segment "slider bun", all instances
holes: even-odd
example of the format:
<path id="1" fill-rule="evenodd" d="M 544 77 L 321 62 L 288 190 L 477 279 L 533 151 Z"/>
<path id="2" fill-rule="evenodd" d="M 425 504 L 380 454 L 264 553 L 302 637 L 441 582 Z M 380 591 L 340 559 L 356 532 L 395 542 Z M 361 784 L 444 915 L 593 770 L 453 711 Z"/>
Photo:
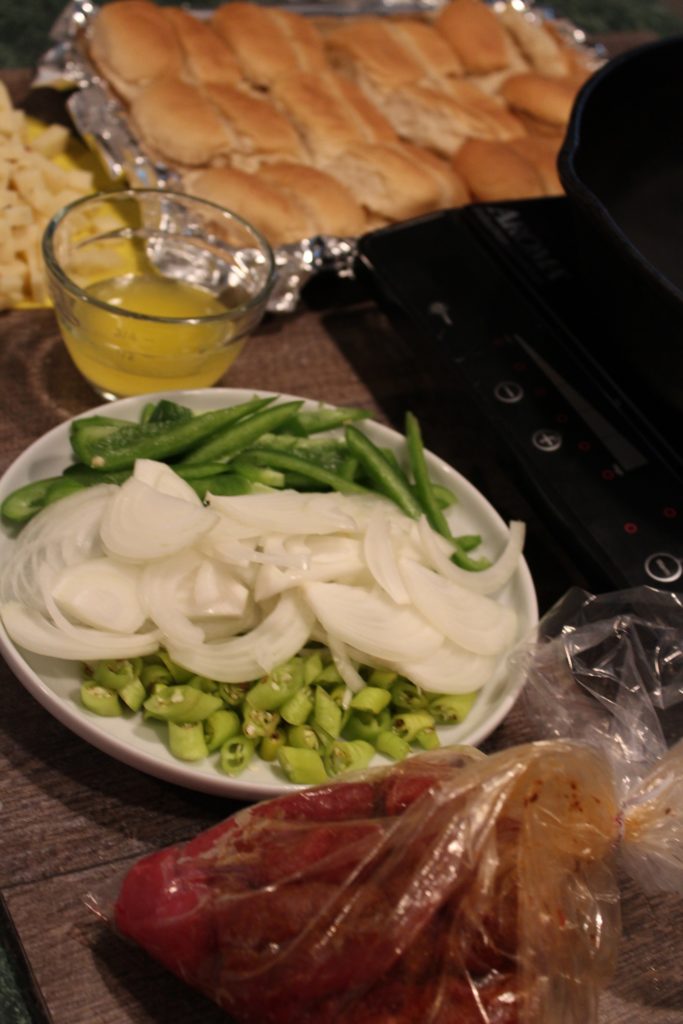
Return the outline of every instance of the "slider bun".
<path id="1" fill-rule="evenodd" d="M 518 139 L 511 140 L 508 144 L 514 151 L 532 164 L 535 168 L 541 179 L 546 195 L 560 195 L 564 193 L 557 169 L 557 160 L 560 147 L 563 140 L 563 136 L 526 135 Z"/>
<path id="2" fill-rule="evenodd" d="M 382 17 L 362 17 L 348 21 L 335 31 L 326 36 L 326 46 L 331 65 L 363 86 L 368 94 L 374 98 L 376 92 L 383 93 L 420 80 L 424 75 L 423 67 L 392 33 Z"/>
<path id="3" fill-rule="evenodd" d="M 275 159 L 303 159 L 305 155 L 299 136 L 290 122 L 272 103 L 231 85 L 206 84 L 202 91 L 218 112 L 230 137 L 230 158 L 232 163 L 246 170 L 254 170 L 262 160 Z"/>
<path id="4" fill-rule="evenodd" d="M 255 175 L 231 167 L 217 167 L 190 172 L 185 176 L 184 183 L 186 190 L 197 197 L 213 202 L 237 214 L 250 223 L 266 237 L 272 246 L 278 246 L 305 238 L 315 233 L 315 226 L 306 210 L 287 195 Z"/>
<path id="5" fill-rule="evenodd" d="M 373 214 L 382 218 L 398 221 L 418 216 L 438 208 L 440 195 L 440 185 L 433 175 L 424 169 L 412 154 L 410 147 L 405 147 L 401 144 L 356 143 L 337 155 L 325 170 L 336 178 Z"/>
<path id="6" fill-rule="evenodd" d="M 514 47 L 497 15 L 488 6 L 479 0 L 452 0 L 437 15 L 435 21 L 436 29 L 454 50 L 466 72 L 481 75 L 507 68 L 514 53 Z"/>
<path id="7" fill-rule="evenodd" d="M 278 189 L 293 203 L 298 203 L 306 210 L 315 226 L 315 234 L 339 236 L 357 236 L 363 233 L 366 227 L 366 219 L 363 209 L 346 188 L 330 175 L 309 166 L 286 163 L 265 164 L 260 171 L 260 179 Z"/>
<path id="8" fill-rule="evenodd" d="M 218 7 L 211 20 L 211 25 L 230 47 L 245 79 L 258 87 L 268 87 L 279 77 L 298 69 L 320 73 L 326 66 L 322 38 L 311 23 L 298 14 L 234 0 Z"/>
<path id="9" fill-rule="evenodd" d="M 237 63 L 228 46 L 207 24 L 180 7 L 162 7 L 161 11 L 176 33 L 185 57 L 185 68 L 190 79 L 197 83 L 217 83 L 236 84 L 241 76 Z"/>
<path id="10" fill-rule="evenodd" d="M 572 68 L 567 52 L 560 43 L 537 16 L 526 12 L 517 11 L 511 7 L 506 7 L 497 15 L 511 35 L 533 70 L 545 75 L 560 77 L 568 74 Z"/>
<path id="11" fill-rule="evenodd" d="M 500 92 L 512 110 L 541 129 L 545 126 L 550 130 L 556 131 L 568 123 L 574 103 L 576 91 L 570 80 L 528 72 L 512 76 L 505 81 Z"/>
<path id="12" fill-rule="evenodd" d="M 99 10 L 90 27 L 88 39 L 89 54 L 96 67 L 116 91 L 125 99 L 130 99 L 142 87 L 163 76 L 180 74 L 183 66 L 183 53 L 173 27 L 157 6 L 144 0 L 115 0 Z"/>
<path id="13" fill-rule="evenodd" d="M 144 145 L 163 160 L 173 164 L 192 166 L 207 165 L 230 149 L 231 139 L 220 116 L 197 88 L 178 79 L 168 78 L 154 82 L 135 96 L 130 104 L 130 117 L 133 128 Z"/>
<path id="14" fill-rule="evenodd" d="M 512 199 L 541 197 L 546 194 L 541 177 L 532 163 L 504 142 L 473 139 L 467 139 L 453 159 L 454 168 L 461 176 L 475 200 L 482 202 L 493 202 Z"/>
<path id="15" fill-rule="evenodd" d="M 431 79 L 445 82 L 452 77 L 460 76 L 465 72 L 462 63 L 457 54 L 432 24 L 415 19 L 405 18 L 387 19 L 387 25 L 392 35 L 401 46 L 409 52 L 411 56 L 421 67 L 424 75 Z"/>

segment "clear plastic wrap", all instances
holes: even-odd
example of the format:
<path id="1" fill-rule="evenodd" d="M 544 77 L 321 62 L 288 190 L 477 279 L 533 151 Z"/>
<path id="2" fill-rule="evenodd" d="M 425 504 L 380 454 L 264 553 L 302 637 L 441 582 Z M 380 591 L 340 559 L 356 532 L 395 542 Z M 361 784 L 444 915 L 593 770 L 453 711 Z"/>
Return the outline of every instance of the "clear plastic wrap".
<path id="1" fill-rule="evenodd" d="M 574 591 L 542 620 L 537 634 L 514 655 L 529 677 L 518 712 L 538 739 L 487 756 L 471 748 L 444 749 L 246 808 L 193 840 L 146 856 L 129 871 L 117 894 L 111 917 L 117 930 L 223 1007 L 237 1024 L 405 1024 L 589 1024 L 597 1019 L 598 996 L 613 971 L 619 938 L 619 893 L 614 868 L 618 854 L 636 881 L 646 887 L 683 893 L 683 743 L 669 736 L 659 716 L 683 706 L 683 609 L 677 596 L 644 589 L 597 598 Z"/>

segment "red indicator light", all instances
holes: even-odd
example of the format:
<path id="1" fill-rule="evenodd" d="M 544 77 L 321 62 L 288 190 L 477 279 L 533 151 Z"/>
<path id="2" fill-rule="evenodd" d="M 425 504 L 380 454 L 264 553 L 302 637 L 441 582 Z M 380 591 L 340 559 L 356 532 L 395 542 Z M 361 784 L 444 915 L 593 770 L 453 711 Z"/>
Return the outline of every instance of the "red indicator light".
<path id="1" fill-rule="evenodd" d="M 585 440 L 578 443 L 578 449 L 582 452 L 586 452 L 590 451 L 592 446 L 590 442 Z"/>
<path id="2" fill-rule="evenodd" d="M 669 506 L 663 508 L 663 513 L 664 517 L 671 519 L 676 518 L 678 514 L 677 508 Z"/>
<path id="3" fill-rule="evenodd" d="M 607 481 L 611 481 L 615 479 L 615 474 L 614 470 L 610 469 L 602 469 L 601 474 L 602 478 Z"/>
<path id="4" fill-rule="evenodd" d="M 638 527 L 636 523 L 630 522 L 624 523 L 624 531 L 629 534 L 634 534 L 638 532 Z"/>

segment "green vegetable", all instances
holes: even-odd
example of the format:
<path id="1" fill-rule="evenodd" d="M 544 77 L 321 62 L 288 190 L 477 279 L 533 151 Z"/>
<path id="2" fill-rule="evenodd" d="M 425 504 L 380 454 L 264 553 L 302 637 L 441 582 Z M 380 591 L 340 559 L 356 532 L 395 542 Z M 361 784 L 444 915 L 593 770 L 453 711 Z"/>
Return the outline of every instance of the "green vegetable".
<path id="1" fill-rule="evenodd" d="M 353 421 L 369 418 L 372 414 L 366 409 L 350 407 L 321 407 L 315 410 L 308 410 L 302 411 L 295 416 L 289 425 L 289 430 L 294 433 L 299 433 L 305 436 L 316 433 L 334 429 Z"/>
<path id="2" fill-rule="evenodd" d="M 476 691 L 462 694 L 450 694 L 438 695 L 429 701 L 429 712 L 437 723 L 444 724 L 454 724 L 462 722 L 471 709 L 477 697 Z"/>
<path id="3" fill-rule="evenodd" d="M 22 525 L 27 522 L 44 507 L 46 496 L 51 486 L 59 482 L 62 477 L 53 477 L 37 481 L 26 485 L 10 493 L 4 500 L 0 509 L 3 518 L 13 524 Z"/>
<path id="4" fill-rule="evenodd" d="M 169 749 L 174 756 L 185 761 L 195 761 L 200 760 L 208 756 L 208 750 L 201 722 L 175 722 L 169 720 L 167 724 L 168 730 Z"/>
<path id="5" fill-rule="evenodd" d="M 432 528 L 445 537 L 452 541 L 452 533 L 438 501 L 433 490 L 425 457 L 424 447 L 419 424 L 413 413 L 407 411 L 405 419 L 405 429 L 408 451 L 409 463 L 415 484 L 417 499 L 425 513 Z"/>
<path id="6" fill-rule="evenodd" d="M 392 759 L 397 761 L 402 760 L 411 753 L 411 747 L 407 740 L 403 738 L 391 729 L 380 733 L 376 740 L 376 747 L 377 751 Z"/>
<path id="7" fill-rule="evenodd" d="M 328 781 L 328 775 L 322 758 L 316 750 L 299 747 L 294 747 L 285 745 L 278 750 L 278 761 L 290 781 L 294 783 L 306 785 L 323 783 Z"/>
<path id="8" fill-rule="evenodd" d="M 350 480 L 303 456 L 262 448 L 249 451 L 249 457 L 255 464 L 267 467 L 274 471 L 283 471 L 289 474 L 295 473 L 312 483 L 321 484 L 328 489 L 347 494 L 368 494 L 368 489 Z"/>
<path id="9" fill-rule="evenodd" d="M 420 731 L 434 725 L 434 718 L 430 713 L 423 711 L 416 711 L 414 712 L 407 712 L 401 715 L 394 716 L 392 727 L 393 731 L 399 736 L 411 743 Z"/>
<path id="10" fill-rule="evenodd" d="M 350 706 L 353 710 L 364 711 L 377 715 L 386 708 L 392 698 L 391 694 L 388 690 L 377 687 L 367 686 L 355 693 L 350 702 Z"/>
<path id="11" fill-rule="evenodd" d="M 347 443 L 351 452 L 360 462 L 379 491 L 390 498 L 410 517 L 416 519 L 421 515 L 422 509 L 413 495 L 407 480 L 398 466 L 394 466 L 386 457 L 379 447 L 374 444 L 368 437 L 355 427 L 347 426 L 345 432 Z"/>
<path id="12" fill-rule="evenodd" d="M 101 428 L 100 417 L 86 417 L 72 421 L 70 433 L 72 448 L 80 461 L 97 470 L 108 471 L 132 467 L 138 458 L 162 460 L 178 455 L 192 448 L 195 456 L 204 449 L 196 447 L 201 441 L 263 408 L 273 400 L 255 398 L 239 405 L 194 416 L 190 420 L 148 422 L 143 424 L 126 423 L 117 427 Z M 212 461 L 212 456 L 192 457 L 194 463 Z"/>
<path id="13" fill-rule="evenodd" d="M 220 749 L 219 764 L 222 771 L 230 775 L 240 774 L 248 765 L 254 756 L 255 748 L 254 741 L 244 736 L 236 736 L 227 740 Z"/>
<path id="14" fill-rule="evenodd" d="M 271 762 L 276 760 L 279 750 L 285 745 L 286 739 L 284 731 L 277 729 L 271 735 L 263 738 L 258 747 L 258 753 L 262 760 Z"/>
<path id="15" fill-rule="evenodd" d="M 146 712 L 153 717 L 164 721 L 183 722 L 201 722 L 223 705 L 218 697 L 186 684 L 177 684 L 172 686 L 160 687 L 149 697 L 145 701 L 143 706 Z"/>
<path id="16" fill-rule="evenodd" d="M 350 740 L 336 739 L 326 750 L 323 757 L 323 762 L 328 774 L 333 777 L 349 771 L 361 770 L 367 767 L 375 754 L 375 746 L 363 740 Z"/>
<path id="17" fill-rule="evenodd" d="M 303 664 L 301 659 L 294 658 L 275 669 L 249 689 L 245 700 L 253 709 L 272 711 L 279 708 L 286 702 L 290 700 L 303 685 Z"/>
<path id="18" fill-rule="evenodd" d="M 194 446 L 197 439 L 186 445 L 186 450 L 192 448 L 179 465 L 189 465 L 216 460 L 223 461 L 247 448 L 264 433 L 276 430 L 289 420 L 294 413 L 301 407 L 303 401 L 294 401 L 281 404 L 268 409 L 262 407 L 273 399 L 258 400 L 257 411 L 249 410 L 251 415 L 234 416 L 223 423 L 224 429 L 211 431 L 204 443 Z M 179 430 L 183 428 L 189 429 L 193 424 L 180 424 Z M 239 406 L 232 409 L 245 408 Z M 222 410 L 226 413 L 231 410 Z"/>
<path id="19" fill-rule="evenodd" d="M 213 752 L 221 748 L 226 741 L 239 734 L 241 727 L 241 721 L 238 714 L 231 710 L 220 708 L 210 714 L 203 724 L 208 753 Z"/>
<path id="20" fill-rule="evenodd" d="M 342 724 L 342 710 L 336 701 L 320 686 L 316 686 L 315 691 L 313 717 L 313 724 L 325 734 L 330 737 L 334 738 L 340 735 Z"/>
<path id="21" fill-rule="evenodd" d="M 92 681 L 87 681 L 80 686 L 80 698 L 84 707 L 93 712 L 104 717 L 113 717 L 118 716 L 123 712 L 117 693 L 113 690 Z"/>

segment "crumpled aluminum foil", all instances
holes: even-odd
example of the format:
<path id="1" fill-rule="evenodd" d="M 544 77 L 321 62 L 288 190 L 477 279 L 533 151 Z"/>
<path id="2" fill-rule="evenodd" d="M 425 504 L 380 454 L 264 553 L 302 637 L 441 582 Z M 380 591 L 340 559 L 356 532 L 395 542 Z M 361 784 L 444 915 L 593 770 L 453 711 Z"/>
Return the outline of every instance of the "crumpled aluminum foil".
<path id="1" fill-rule="evenodd" d="M 180 178 L 173 170 L 148 158 L 130 129 L 124 108 L 90 62 L 82 42 L 84 29 L 99 7 L 90 0 L 70 0 L 50 30 L 51 46 L 39 61 L 32 86 L 73 91 L 66 104 L 74 126 L 84 141 L 95 153 L 113 183 L 124 181 L 133 187 L 181 189 Z M 312 276 L 324 270 L 334 272 L 343 277 L 352 277 L 357 239 L 319 236 L 277 248 L 274 252 L 278 275 L 268 306 L 270 312 L 287 313 L 297 309 L 303 287 Z M 333 16 L 378 13 L 411 13 L 437 10 L 446 0 L 300 0 L 285 1 L 285 5 L 300 14 Z M 585 48 L 585 34 L 567 21 L 558 21 L 557 25 L 570 43 Z M 530 16 L 546 17 L 555 16 L 547 9 L 533 8 L 523 0 L 514 0 L 516 8 L 527 7 Z M 496 0 L 494 6 L 505 6 L 510 0 Z M 596 68 L 601 56 L 595 50 Z"/>

